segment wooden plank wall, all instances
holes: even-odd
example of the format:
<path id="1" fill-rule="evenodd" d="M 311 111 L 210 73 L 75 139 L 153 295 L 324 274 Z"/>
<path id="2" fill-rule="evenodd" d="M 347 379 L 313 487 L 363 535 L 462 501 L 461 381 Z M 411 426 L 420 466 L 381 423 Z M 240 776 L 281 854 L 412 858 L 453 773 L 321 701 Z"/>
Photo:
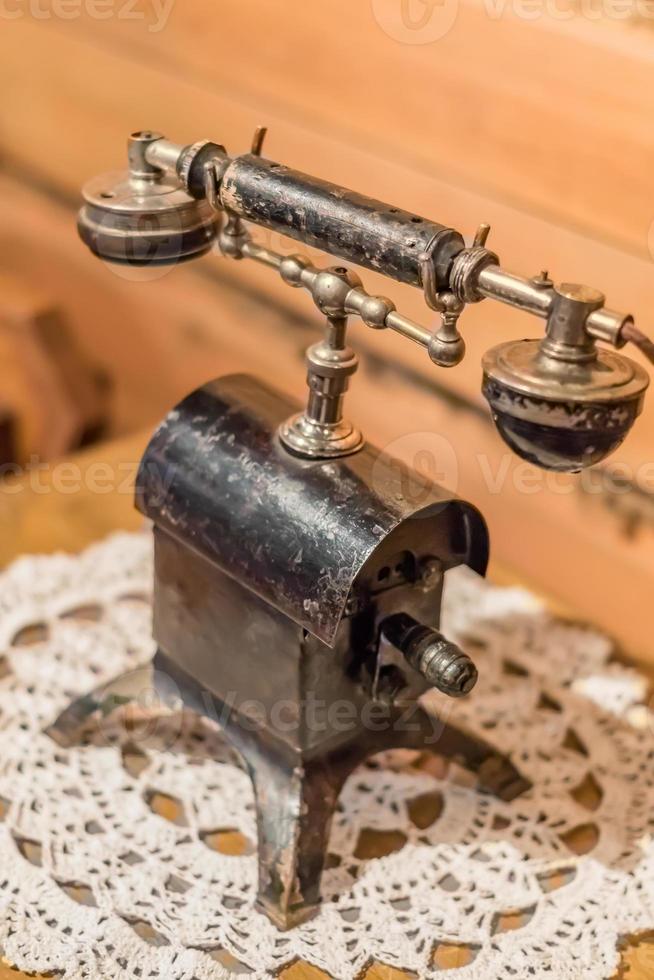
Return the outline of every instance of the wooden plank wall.
<path id="1" fill-rule="evenodd" d="M 578 14 L 566 20 L 545 0 L 540 16 L 522 17 L 518 1 L 452 0 L 429 6 L 418 0 L 173 0 L 169 8 L 152 0 L 108 3 L 14 0 L 20 15 L 0 23 L 0 163 L 4 170 L 0 257 L 7 267 L 36 276 L 64 299 L 82 341 L 117 375 L 116 429 L 124 432 L 154 418 L 182 392 L 214 371 L 246 369 L 266 375 L 272 363 L 278 384 L 302 393 L 301 349 L 313 334 L 314 317 L 304 296 L 281 285 L 266 271 L 212 258 L 147 281 L 126 279 L 86 255 L 73 234 L 72 215 L 80 184 L 92 174 L 122 166 L 125 136 L 135 128 L 157 128 L 180 143 L 209 136 L 235 152 L 247 148 L 255 124 L 270 126 L 267 155 L 463 229 L 469 235 L 481 220 L 492 223 L 491 242 L 507 267 L 529 275 L 547 266 L 556 277 L 601 286 L 613 307 L 629 309 L 653 331 L 654 23 L 642 13 L 627 20 Z M 614 462 L 629 492 L 608 492 L 610 474 L 599 471 L 587 480 L 548 478 L 507 456 L 487 420 L 479 393 L 481 353 L 495 341 L 535 333 L 536 323 L 487 301 L 467 311 L 463 325 L 468 345 L 468 359 L 452 373 L 434 370 L 424 355 L 394 336 L 374 335 L 357 325 L 351 333 L 364 363 L 351 395 L 350 410 L 374 440 L 430 470 L 481 507 L 491 524 L 495 553 L 544 589 L 563 598 L 616 634 L 634 653 L 654 659 L 652 588 L 654 565 L 654 400 Z M 419 292 L 364 275 L 367 286 L 391 294 L 406 313 L 428 320 Z M 273 239 L 273 245 L 295 251 L 293 244 Z"/>

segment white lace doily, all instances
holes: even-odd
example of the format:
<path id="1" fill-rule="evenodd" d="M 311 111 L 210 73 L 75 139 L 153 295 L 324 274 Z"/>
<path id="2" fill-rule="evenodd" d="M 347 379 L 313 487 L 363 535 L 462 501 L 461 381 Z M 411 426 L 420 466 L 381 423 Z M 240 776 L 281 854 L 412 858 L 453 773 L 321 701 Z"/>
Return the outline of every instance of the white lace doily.
<path id="1" fill-rule="evenodd" d="M 250 783 L 216 733 L 197 722 L 153 738 L 117 726 L 87 746 L 64 751 L 41 732 L 71 698 L 150 657 L 151 542 L 148 535 L 117 535 L 77 557 L 23 557 L 0 577 L 0 642 L 4 656 L 0 684 L 0 943 L 7 958 L 22 970 L 58 972 L 66 978 L 165 978 L 169 980 L 206 980 L 239 974 L 268 979 L 299 958 L 339 980 L 356 980 L 374 960 L 426 977 L 442 975 L 437 952 L 445 944 L 466 947 L 469 965 L 446 974 L 458 980 L 598 980 L 614 974 L 619 936 L 654 926 L 654 751 L 643 678 L 610 661 L 612 646 L 601 634 L 550 618 L 533 597 L 521 590 L 490 587 L 466 570 L 457 570 L 448 581 L 444 630 L 474 652 L 481 679 L 471 698 L 451 705 L 449 721 L 464 723 L 512 754 L 534 784 L 532 792 L 509 805 L 475 791 L 472 779 L 456 767 L 422 766 L 415 753 L 389 753 L 360 768 L 347 783 L 332 832 L 321 914 L 307 925 L 283 934 L 252 908 L 256 884 L 256 843 Z M 392 853 L 373 858 L 377 841 L 390 842 Z"/>

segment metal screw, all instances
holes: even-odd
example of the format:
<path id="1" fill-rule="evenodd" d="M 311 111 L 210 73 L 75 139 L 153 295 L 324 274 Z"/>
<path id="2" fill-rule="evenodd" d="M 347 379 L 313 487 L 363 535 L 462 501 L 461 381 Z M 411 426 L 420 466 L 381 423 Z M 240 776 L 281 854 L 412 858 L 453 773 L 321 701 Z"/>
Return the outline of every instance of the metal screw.
<path id="1" fill-rule="evenodd" d="M 548 289 L 553 286 L 553 282 L 549 277 L 548 270 L 541 270 L 540 274 L 530 279 L 530 283 L 537 288 L 542 289 Z"/>
<path id="2" fill-rule="evenodd" d="M 442 564 L 436 559 L 428 559 L 423 564 L 421 568 L 421 579 L 424 586 L 428 588 L 433 586 L 439 581 L 442 574 Z"/>

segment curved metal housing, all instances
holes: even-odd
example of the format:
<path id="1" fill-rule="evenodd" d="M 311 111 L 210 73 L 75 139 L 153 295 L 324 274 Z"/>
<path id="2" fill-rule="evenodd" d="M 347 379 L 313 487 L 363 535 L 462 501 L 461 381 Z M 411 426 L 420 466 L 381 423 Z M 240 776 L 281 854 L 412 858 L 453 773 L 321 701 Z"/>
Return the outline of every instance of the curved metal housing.
<path id="1" fill-rule="evenodd" d="M 290 619 L 327 644 L 332 644 L 356 579 L 383 545 L 392 553 L 418 549 L 438 559 L 444 568 L 465 563 L 483 575 L 488 561 L 488 536 L 484 520 L 475 508 L 428 481 L 393 458 L 368 446 L 352 456 L 330 461 L 301 460 L 285 451 L 276 434 L 279 426 L 298 406 L 263 382 L 242 374 L 218 379 L 193 392 L 170 413 L 154 435 L 144 455 L 137 481 L 137 507 L 161 529 L 187 544 Z"/>

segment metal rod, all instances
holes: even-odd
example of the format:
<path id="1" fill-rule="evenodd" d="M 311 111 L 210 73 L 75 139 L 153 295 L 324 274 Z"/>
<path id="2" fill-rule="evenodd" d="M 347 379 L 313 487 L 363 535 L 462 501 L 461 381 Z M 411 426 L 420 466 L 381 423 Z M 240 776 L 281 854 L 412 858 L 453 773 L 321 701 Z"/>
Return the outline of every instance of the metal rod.
<path id="1" fill-rule="evenodd" d="M 504 271 L 498 265 L 491 265 L 481 270 L 478 275 L 477 286 L 478 292 L 484 296 L 498 300 L 526 312 L 545 318 L 549 315 L 553 300 L 552 293 L 550 289 L 537 286 L 531 281 Z"/>
<path id="2" fill-rule="evenodd" d="M 586 320 L 585 326 L 588 333 L 596 339 L 610 344 L 617 348 L 623 347 L 627 341 L 624 337 L 624 329 L 629 325 L 633 325 L 633 317 L 629 314 L 613 311 L 604 307 L 592 312 Z"/>
<path id="3" fill-rule="evenodd" d="M 521 310 L 547 319 L 552 311 L 555 295 L 551 288 L 547 288 L 546 282 L 538 286 L 535 280 L 529 280 L 507 272 L 496 265 L 490 265 L 481 270 L 478 276 L 477 289 L 483 296 L 494 299 Z M 602 307 L 589 313 L 584 322 L 584 328 L 590 336 L 618 348 L 626 343 L 623 336 L 624 327 L 634 322 L 631 315 Z"/>
<path id="4" fill-rule="evenodd" d="M 348 316 L 327 316 L 326 339 L 326 344 L 333 350 L 343 350 L 345 346 L 346 331 L 348 323 Z"/>
<path id="5" fill-rule="evenodd" d="M 431 335 L 431 331 L 396 311 L 392 311 L 386 318 L 386 326 L 404 337 L 427 349 Z"/>
<path id="6" fill-rule="evenodd" d="M 151 143 L 147 148 L 145 153 L 146 159 L 151 165 L 170 173 L 176 173 L 178 162 L 183 152 L 184 147 L 164 138 L 160 138 Z"/>
<path id="7" fill-rule="evenodd" d="M 259 245 L 251 240 L 247 240 L 242 247 L 242 253 L 244 257 L 250 258 L 264 265 L 274 269 L 278 271 L 283 260 L 283 256 L 271 250 Z"/>

